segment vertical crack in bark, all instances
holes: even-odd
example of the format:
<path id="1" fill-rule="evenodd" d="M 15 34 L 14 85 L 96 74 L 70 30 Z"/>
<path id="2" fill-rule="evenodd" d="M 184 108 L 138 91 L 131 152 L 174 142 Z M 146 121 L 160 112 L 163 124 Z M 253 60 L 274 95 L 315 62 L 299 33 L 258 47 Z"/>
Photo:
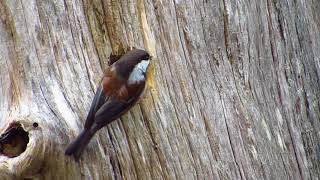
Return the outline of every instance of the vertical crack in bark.
<path id="1" fill-rule="evenodd" d="M 183 128 L 182 128 L 183 126 L 181 124 L 181 120 L 178 116 L 178 111 L 175 105 L 175 103 L 173 103 L 174 114 L 176 118 L 177 122 L 179 126 L 179 128 L 181 132 L 180 132 L 183 139 L 183 141 L 184 139 L 189 147 L 190 147 L 189 141 L 185 133 Z M 194 165 L 195 162 L 194 157 L 191 151 L 191 150 L 186 153 L 190 153 L 190 158 Z M 183 171 L 185 169 L 182 167 L 183 161 L 181 161 L 181 157 L 179 155 L 178 158 L 181 170 Z M 169 90 L 168 92 L 169 92 L 169 97 L 171 102 L 176 102 L 172 99 L 174 99 L 174 94 L 173 96 L 170 92 L 173 92 Z M 197 172 L 194 166 L 192 166 L 193 170 L 196 172 L 197 178 L 198 176 Z"/>
<path id="2" fill-rule="evenodd" d="M 152 129 L 155 129 L 151 127 L 152 125 L 153 124 L 149 123 L 148 116 L 146 114 L 145 110 L 139 105 L 139 107 L 142 115 L 142 119 L 144 122 L 146 126 L 146 128 L 150 137 L 152 143 L 153 149 L 156 153 L 157 158 L 160 165 L 160 167 L 161 177 L 165 179 L 169 179 L 168 173 L 167 170 L 167 165 L 162 161 L 160 157 L 161 157 L 161 153 L 158 146 L 159 144 L 155 138 L 154 136 L 156 136 L 155 133 L 157 132 L 153 132 Z M 154 176 L 153 178 L 155 178 Z"/>
<path id="3" fill-rule="evenodd" d="M 295 142 L 295 138 L 293 136 L 292 127 L 290 126 L 293 126 L 291 122 L 290 124 L 290 122 L 286 117 L 286 121 L 289 134 L 291 142 L 292 142 L 294 154 L 295 159 L 298 166 L 298 168 L 299 174 L 301 179 L 303 180 L 305 179 L 301 171 L 302 171 L 301 165 L 299 161 L 297 151 L 299 150 L 297 150 L 298 148 L 296 143 Z"/>
<path id="4" fill-rule="evenodd" d="M 86 17 L 85 19 L 86 23 L 89 27 L 88 26 L 89 35 L 91 36 L 90 38 L 93 42 L 94 46 L 93 47 L 95 51 L 95 55 L 96 53 L 98 58 L 99 64 L 101 69 L 104 70 L 104 65 L 102 60 L 104 57 L 105 56 L 100 54 L 98 43 L 97 44 L 95 36 L 94 32 L 95 33 L 93 29 L 94 25 L 93 24 L 98 24 L 96 26 L 97 29 L 101 29 L 102 33 L 106 32 L 105 31 L 103 24 L 100 23 L 98 19 L 102 16 L 103 17 L 105 17 L 104 10 L 102 10 L 102 14 L 96 7 L 95 8 L 96 3 L 93 3 L 89 0 L 90 2 L 85 1 L 87 0 L 82 0 L 82 7 L 84 14 Z M 94 13 L 95 19 L 91 18 L 91 16 L 89 12 L 90 8 L 86 7 L 88 6 L 92 6 L 92 13 Z M 102 9 L 103 9 L 103 4 L 102 0 L 100 0 L 100 4 L 102 5 Z M 87 64 L 85 60 L 86 65 L 87 67 Z M 95 23 L 96 21 L 99 23 Z"/>
<path id="5" fill-rule="evenodd" d="M 184 133 L 180 121 L 181 123 L 181 121 L 178 116 L 178 110 L 176 108 L 175 103 L 173 103 L 174 113 L 178 123 L 179 127 L 179 129 L 181 129 L 182 138 L 185 139 L 187 139 L 186 141 L 188 144 L 189 147 L 190 145 L 188 141 L 189 141 L 185 133 Z M 169 71 L 171 78 L 175 77 L 176 75 L 175 71 L 173 71 L 169 61 L 168 65 Z M 184 168 L 182 166 L 183 162 L 181 160 L 181 156 L 178 156 L 179 163 L 180 169 L 182 172 L 187 173 L 185 172 L 184 172 Z M 173 95 L 169 92 L 173 92 L 168 88 L 170 87 L 166 86 L 168 89 L 169 95 L 168 93 L 171 102 L 175 102 L 173 99 L 175 99 Z M 190 153 L 191 157 L 190 157 L 192 162 L 195 164 L 195 160 L 193 155 L 191 151 L 191 150 L 186 153 Z M 197 171 L 194 165 L 192 167 L 196 173 L 198 178 L 198 176 Z M 178 25 L 178 21 L 176 16 L 176 25 L 177 27 Z M 178 36 L 179 34 L 180 36 L 180 31 L 179 31 L 178 26 L 177 28 L 179 32 L 178 32 Z M 165 80 L 166 84 L 169 84 L 167 80 Z M 179 36 L 180 40 L 181 43 L 182 41 L 181 37 Z M 185 59 L 186 57 L 185 51 L 184 53 Z M 170 143 L 170 145 L 172 151 L 172 146 Z M 159 17 L 159 16 L 160 15 L 156 16 Z M 175 174 L 176 176 L 178 175 L 176 174 Z M 168 59 L 170 58 L 165 58 Z M 174 88 L 173 91 L 175 90 Z M 161 28 L 160 30 L 162 30 Z M 184 49 L 182 50 L 184 51 Z M 168 79 L 170 79 L 169 77 Z"/>
<path id="6" fill-rule="evenodd" d="M 223 21 L 224 37 L 224 42 L 226 50 L 227 57 L 230 62 L 232 61 L 231 57 L 230 48 L 229 31 L 229 16 L 227 8 L 227 4 L 226 4 L 225 0 L 223 0 Z"/>
<path id="7" fill-rule="evenodd" d="M 14 105 L 19 105 L 19 104 L 21 100 L 22 92 L 20 91 L 19 82 L 19 77 L 21 73 L 22 72 L 18 72 L 21 71 L 19 67 L 17 67 L 17 59 L 18 61 L 16 44 L 17 44 L 19 39 L 17 31 L 17 28 L 15 24 L 16 23 L 14 17 L 15 14 L 12 13 L 9 6 L 7 2 L 3 1 L 0 1 L 0 19 L 6 32 L 10 33 L 8 44 L 9 49 L 8 52 L 9 59 L 12 59 L 12 61 L 8 60 L 6 60 L 6 65 L 8 68 L 9 75 L 10 81 L 10 87 L 9 85 L 10 91 L 10 97 L 10 101 L 9 101 L 13 108 Z M 12 46 L 13 48 L 10 47 Z M 8 105 L 9 107 L 9 102 Z"/>
<path id="8" fill-rule="evenodd" d="M 156 147 L 157 150 L 155 150 L 157 154 L 163 174 L 164 174 L 165 179 L 170 179 L 169 173 L 170 169 L 166 163 L 165 158 L 165 154 L 162 154 L 161 150 L 159 150 L 158 151 L 158 147 Z M 167 88 L 166 92 L 169 92 L 169 88 L 168 84 L 169 84 L 167 80 L 163 78 L 166 76 L 163 76 L 163 66 L 158 66 L 159 68 L 158 72 L 160 73 L 159 76 L 161 82 L 165 83 L 165 85 L 163 87 Z M 172 171 L 175 178 L 176 180 L 178 176 L 177 168 L 180 168 L 181 171 L 183 171 L 183 167 L 182 169 L 181 164 L 182 162 L 178 159 L 180 163 L 179 162 L 179 167 L 174 167 Z M 157 143 L 153 136 L 152 136 L 150 127 L 148 127 L 149 132 L 152 139 L 153 143 L 157 144 Z M 156 104 L 154 98 L 154 93 L 151 93 L 151 95 L 153 102 L 154 106 L 156 106 Z M 164 52 L 166 57 L 162 56 L 163 59 L 161 60 L 168 59 L 168 53 Z M 158 43 L 160 44 L 157 44 L 159 49 L 163 49 L 162 43 Z M 159 15 L 157 15 L 156 18 L 157 22 L 160 22 Z M 172 78 L 172 71 L 169 64 L 169 72 L 171 75 Z M 165 135 L 167 139 L 169 139 L 168 135 L 165 131 L 164 134 Z M 171 150 L 172 152 L 172 146 L 169 141 L 170 152 Z M 161 126 L 164 124 L 160 123 Z M 154 12 L 157 13 L 158 11 Z M 147 123 L 148 125 L 150 124 L 148 123 Z"/>
<path id="9" fill-rule="evenodd" d="M 173 0 L 174 8 L 175 15 L 176 27 L 178 31 L 178 35 L 180 40 L 181 47 L 183 52 L 184 59 L 187 60 L 188 60 L 185 48 L 183 44 L 183 42 L 178 18 L 179 16 L 177 12 L 177 6 L 175 0 Z M 186 137 L 188 144 L 189 148 L 190 146 L 190 151 L 192 158 L 192 159 L 194 163 L 196 162 L 194 156 L 194 151 L 191 145 L 191 143 L 189 137 L 188 137 L 185 132 L 184 135 Z M 195 172 L 197 176 L 198 179 L 199 177 L 199 173 L 202 173 L 197 171 L 197 167 L 195 166 L 194 165 Z M 196 87 L 194 83 L 194 81 L 192 76 L 189 72 L 189 74 L 191 78 L 192 84 L 194 88 Z M 201 172 L 202 171 L 201 169 L 201 165 L 200 168 Z M 196 92 L 197 96 L 199 95 Z M 186 105 L 185 105 L 186 107 L 188 106 Z M 188 113 L 189 115 L 189 112 Z M 179 122 L 180 124 L 180 121 Z"/>
<path id="10" fill-rule="evenodd" d="M 276 46 L 273 37 L 273 26 L 271 17 L 270 17 L 272 13 L 271 5 L 272 7 L 270 0 L 267 0 L 267 12 L 268 12 L 267 16 L 268 22 L 269 40 L 271 51 L 272 58 L 273 62 L 273 65 L 276 66 L 276 62 L 280 62 L 278 60 L 277 52 L 275 46 Z M 294 156 L 296 163 L 298 167 L 299 174 L 301 179 L 304 179 L 304 177 L 302 173 L 302 170 L 300 162 L 298 158 L 296 143 L 294 137 L 293 139 L 291 123 L 287 116 L 286 120 L 288 131 L 293 147 Z M 280 19 L 278 18 L 278 22 L 280 27 L 279 31 L 282 38 L 282 42 L 284 43 L 284 46 L 286 46 L 284 37 L 284 33 Z M 278 78 L 277 78 L 277 82 L 279 90 L 277 90 L 281 93 L 281 83 L 280 83 Z M 279 16 L 281 12 L 278 10 L 276 15 Z M 275 71 L 277 77 L 279 77 L 277 71 Z M 281 95 L 279 96 L 281 100 Z M 284 170 L 285 168 L 287 166 L 284 166 Z"/>
<path id="11" fill-rule="evenodd" d="M 169 166 L 166 162 L 164 158 L 165 155 L 164 154 L 163 150 L 159 149 L 159 147 L 155 147 L 157 152 L 158 157 L 160 162 L 161 167 L 162 167 L 165 177 L 165 179 L 170 179 L 169 172 L 170 167 Z M 156 107 L 156 103 L 152 95 L 152 92 L 151 94 L 152 99 L 154 106 L 155 107 Z M 177 177 L 177 173 L 175 169 L 174 170 L 174 175 L 175 179 L 179 178 Z M 160 123 L 161 128 L 164 129 L 163 125 L 164 124 Z M 159 146 L 158 142 L 155 140 L 156 145 Z M 165 133 L 165 134 L 168 139 L 167 133 Z M 157 117 L 160 119 L 160 116 Z"/>
<path id="12" fill-rule="evenodd" d="M 214 159 L 214 160 L 218 161 L 218 159 L 220 156 L 219 150 L 220 152 L 219 146 L 217 146 L 216 140 L 213 132 L 209 124 L 211 124 L 207 121 L 209 120 L 205 117 L 205 113 L 201 110 L 201 113 L 203 118 L 206 134 L 210 135 L 210 136 L 207 136 L 207 139 L 209 143 L 210 150 Z M 214 166 L 212 162 L 210 160 L 210 165 L 212 169 L 211 170 L 211 171 L 214 176 L 215 172 L 213 170 Z M 212 138 L 213 139 L 212 141 L 210 137 L 211 136 Z M 216 152 L 217 151 L 219 152 Z"/>
<path id="13" fill-rule="evenodd" d="M 223 14 L 224 40 L 226 50 L 226 54 L 229 61 L 232 67 L 233 62 L 233 58 L 231 53 L 230 50 L 231 46 L 230 48 L 229 25 L 229 13 L 227 8 L 227 4 L 226 0 L 222 0 L 223 2 Z M 244 176 L 240 166 L 237 161 L 238 161 L 235 155 L 236 153 L 236 151 L 232 142 L 231 137 L 230 129 L 228 124 L 225 110 L 225 105 L 223 100 L 221 99 L 223 105 L 224 116 L 226 128 L 228 134 L 228 138 L 230 145 L 230 147 L 232 151 L 232 155 L 237 168 L 239 174 L 241 178 L 241 179 L 245 179 L 245 176 Z M 221 98 L 221 94 L 220 97 Z M 239 94 L 238 95 L 239 97 Z"/>
<path id="14" fill-rule="evenodd" d="M 128 148 L 129 152 L 133 165 L 134 168 L 132 168 L 134 171 L 133 176 L 136 176 L 134 177 L 140 179 L 143 177 L 139 177 L 139 172 L 141 171 L 139 171 L 136 158 L 134 158 L 132 152 L 130 151 L 134 151 L 131 149 L 133 149 L 132 144 L 130 141 L 130 137 L 127 133 L 128 129 L 124 126 L 123 119 L 121 116 L 118 121 L 119 125 L 123 127 L 123 131 L 125 135 L 127 143 L 128 143 Z"/>
<path id="15" fill-rule="evenodd" d="M 77 53 L 76 55 L 80 62 L 80 53 L 77 51 L 76 42 L 74 35 L 73 29 L 71 26 L 71 18 L 69 17 L 70 13 L 68 12 L 72 12 L 72 11 L 68 9 L 68 6 L 66 0 L 63 0 L 64 5 L 63 6 L 65 7 L 63 7 L 67 14 L 66 17 L 62 17 L 65 18 L 66 18 L 67 26 L 69 27 L 69 31 L 62 31 L 62 36 L 64 35 L 63 32 L 66 32 L 66 34 L 71 34 L 72 42 L 73 43 L 69 46 L 72 46 L 72 49 L 75 49 Z M 59 84 L 63 89 L 62 93 L 64 97 L 64 98 L 68 104 L 70 109 L 74 112 L 75 112 L 74 108 L 71 104 L 78 106 L 78 103 L 71 103 L 69 96 L 70 97 L 71 95 L 72 99 L 78 99 L 74 97 L 74 93 L 70 94 L 67 94 L 66 91 L 67 87 L 65 85 L 63 76 L 60 77 L 58 85 Z M 67 63 L 67 66 L 70 67 L 70 71 L 74 74 L 76 74 L 76 71 L 73 64 L 70 60 L 68 53 L 68 52 L 65 48 L 63 49 L 66 54 L 66 57 L 62 57 L 62 59 L 65 59 Z M 75 84 L 77 84 L 79 90 L 79 84 L 77 80 L 74 80 Z M 61 73 L 61 71 L 60 66 L 57 66 L 57 67 Z M 63 41 L 61 44 L 61 48 L 64 46 Z M 62 26 L 63 26 L 62 22 L 61 25 Z M 65 73 L 62 74 L 66 75 Z M 60 28 L 63 29 L 63 27 Z M 59 55 L 63 56 L 60 54 L 59 54 Z"/>
<path id="16" fill-rule="evenodd" d="M 174 167 L 174 173 L 175 177 L 178 177 L 178 173 L 176 169 L 180 168 L 180 171 L 183 172 L 182 162 L 179 155 L 177 159 L 178 160 L 179 164 L 178 162 L 179 167 Z M 165 79 L 166 86 L 165 87 L 167 88 L 166 92 L 169 92 L 168 95 L 171 102 L 174 102 L 173 99 L 172 95 L 170 94 L 169 83 L 167 79 Z M 173 113 L 175 117 L 178 121 L 178 122 L 181 130 L 181 124 L 180 126 L 178 115 L 177 117 L 177 112 L 178 112 L 175 106 L 173 105 L 172 104 L 173 108 L 174 113 Z M 172 143 L 170 141 L 168 142 L 170 149 L 170 151 L 173 152 Z M 167 133 L 165 133 L 166 138 L 169 139 L 169 137 Z M 172 70 L 168 71 L 171 72 L 171 71 Z M 170 67 L 169 68 L 170 70 Z M 162 126 L 162 123 L 161 124 Z"/>
<path id="17" fill-rule="evenodd" d="M 190 65 L 188 66 L 188 62 L 190 62 L 190 60 L 187 55 L 186 50 L 185 44 L 182 42 L 189 41 L 185 36 L 185 33 L 182 34 L 181 31 L 182 31 L 180 28 L 181 24 L 179 22 L 179 16 L 176 2 L 173 0 L 174 8 L 175 15 L 176 27 L 178 31 L 178 35 L 183 53 L 184 58 L 186 61 L 186 63 L 187 67 L 190 67 Z M 198 103 L 201 103 L 199 102 L 200 100 L 199 95 L 197 89 L 196 91 L 197 87 L 194 78 L 191 72 L 192 71 L 186 71 L 188 72 L 192 83 L 193 89 L 194 90 L 196 95 L 196 99 L 198 100 Z M 200 178 L 199 174 L 202 174 L 203 170 L 202 169 L 202 164 L 201 159 L 197 159 L 199 162 L 199 166 L 195 166 L 195 171 L 198 179 L 199 178 Z M 196 162 L 193 154 L 195 153 L 193 147 L 192 149 L 192 144 L 190 139 L 189 139 L 187 135 L 186 137 L 188 141 L 188 145 L 190 148 L 194 163 L 195 162 Z M 194 108 L 194 105 L 192 100 L 191 103 L 192 108 Z M 189 116 L 190 116 L 189 108 L 187 108 Z M 204 117 L 199 117 L 203 120 L 204 120 Z M 185 102 L 187 102 L 187 101 L 184 97 Z M 199 116 L 202 116 L 200 112 Z M 199 169 L 197 170 L 197 167 L 199 167 Z M 183 39 L 182 37 L 184 37 L 184 41 Z M 185 105 L 186 107 L 188 106 L 186 105 Z M 208 143 L 210 143 L 209 140 Z M 200 172 L 197 172 L 199 171 L 200 169 Z M 183 18 L 182 16 L 181 18 Z M 201 110 L 201 107 L 200 108 Z M 205 125 L 205 122 L 204 123 Z M 211 153 L 212 155 L 212 152 Z"/>
<path id="18" fill-rule="evenodd" d="M 221 95 L 220 94 L 220 99 L 223 106 L 223 110 L 224 120 L 226 126 L 226 130 L 228 135 L 228 138 L 231 150 L 232 150 L 232 156 L 234 160 L 234 162 L 238 171 L 239 175 L 240 175 L 241 179 L 245 179 L 244 175 L 242 173 L 239 163 L 238 164 L 235 154 L 236 154 L 235 150 L 236 151 L 233 144 L 231 139 L 231 135 L 229 126 L 227 122 L 226 111 L 224 110 L 226 110 L 224 101 L 221 99 Z"/>
<path id="19" fill-rule="evenodd" d="M 118 179 L 122 179 L 122 173 L 121 166 L 120 166 L 118 154 L 115 152 L 114 153 L 116 157 L 116 159 L 114 159 L 109 155 L 110 156 L 110 160 L 109 160 L 112 167 L 113 173 L 114 173 L 113 176 L 115 180 Z M 110 130 L 108 127 L 107 130 L 106 130 L 108 134 L 112 147 L 114 150 L 115 151 L 116 151 L 116 148 L 114 144 L 112 134 L 111 136 Z M 118 169 L 120 174 L 119 173 L 120 177 L 118 178 L 117 178 L 118 176 L 117 169 Z M 117 160 L 117 162 L 114 161 Z"/>
<path id="20" fill-rule="evenodd" d="M 44 92 L 43 91 L 41 84 L 40 86 L 40 91 L 42 95 L 44 100 L 48 107 L 55 117 L 59 117 L 55 112 L 54 110 L 49 103 L 46 97 Z"/>
<path id="21" fill-rule="evenodd" d="M 81 53 L 80 51 L 79 53 L 76 43 L 75 32 L 74 30 L 75 28 L 72 28 L 71 22 L 73 22 L 69 16 L 71 16 L 70 13 L 67 13 L 68 26 L 69 26 L 72 39 L 74 47 L 77 53 L 77 57 L 75 58 L 79 59 L 79 63 L 80 62 L 80 58 L 81 56 L 84 62 L 85 67 L 85 71 L 87 73 L 83 73 L 86 74 L 89 81 L 90 82 L 91 76 L 90 78 L 90 73 L 89 73 L 87 65 L 86 60 L 83 49 L 86 49 L 82 47 L 82 43 L 86 44 L 85 43 L 85 39 L 83 38 L 82 29 L 83 28 L 76 28 L 77 30 L 79 29 L 82 31 L 78 32 L 82 34 L 79 35 L 80 38 L 80 35 L 83 41 L 81 44 L 80 39 L 79 40 L 79 45 Z M 66 12 L 73 12 L 75 11 L 69 10 L 68 5 L 66 1 L 67 0 L 63 0 L 64 4 L 64 5 Z M 89 82 L 92 92 L 95 93 L 95 89 L 91 83 L 90 84 Z M 79 82 L 80 81 L 76 81 L 79 89 L 81 89 Z M 73 20 L 76 21 L 77 19 L 73 13 Z M 72 69 L 76 72 L 76 71 L 74 68 L 74 66 L 71 66 Z M 86 12 L 82 7 L 84 13 Z M 78 22 L 79 26 L 81 26 L 80 22 L 79 24 Z M 72 64 L 71 62 L 70 64 Z M 76 99 L 75 97 L 74 99 Z M 83 8 L 83 5 L 82 6 Z M 91 33 L 90 34 L 91 36 Z"/>
<path id="22" fill-rule="evenodd" d="M 119 8 L 121 7 L 117 7 L 113 4 L 118 3 L 118 1 L 112 1 L 108 2 L 108 1 L 101 0 L 102 7 L 104 15 L 104 21 L 106 25 L 107 35 L 111 45 L 112 51 L 113 53 L 118 54 L 122 52 L 127 48 L 126 45 L 123 44 L 123 40 L 121 34 L 118 29 L 125 27 L 121 24 L 121 18 Z M 120 24 L 117 24 L 119 19 L 120 19 Z M 119 11 L 119 14 L 116 12 Z"/>
<path id="23" fill-rule="evenodd" d="M 105 2 L 104 0 L 100 0 L 100 2 L 102 6 L 103 12 L 103 16 L 105 20 L 104 20 L 107 32 L 107 35 L 110 41 L 111 47 L 114 53 L 114 51 L 113 46 L 114 48 L 111 38 L 112 38 L 111 34 L 110 30 L 111 31 L 109 27 L 108 29 L 108 21 L 107 23 L 108 15 L 105 13 L 108 12 L 105 7 L 106 6 L 104 2 Z M 100 62 L 102 65 L 101 61 Z"/>
<path id="24" fill-rule="evenodd" d="M 302 123 L 304 127 L 298 132 L 302 140 L 297 145 L 298 160 L 301 165 L 301 171 L 302 175 L 306 178 L 313 177 L 318 177 L 320 169 L 319 166 L 319 162 L 320 158 L 319 153 L 319 147 L 309 142 L 315 141 L 319 141 L 319 135 L 318 131 L 319 123 L 319 106 L 316 105 L 319 104 L 319 78 L 317 68 L 317 54 L 315 53 L 314 46 L 316 46 L 314 36 L 311 36 L 314 34 L 312 26 L 314 25 L 314 22 L 310 15 L 310 11 L 305 11 L 310 9 L 306 6 L 308 6 L 299 1 L 298 1 L 293 4 L 293 8 L 295 11 L 294 16 L 293 23 L 297 39 L 299 43 L 300 47 L 297 52 L 298 58 L 293 59 L 297 61 L 297 66 L 302 66 L 303 71 L 305 76 L 302 76 L 302 81 L 300 85 L 304 94 L 302 95 L 304 106 L 305 104 L 304 111 L 306 114 L 306 122 Z M 289 72 L 295 75 L 292 77 L 297 77 L 296 73 L 297 72 L 293 70 Z M 298 146 L 302 144 L 303 150 Z M 305 166 L 306 162 L 308 162 L 308 166 Z M 295 118 L 294 122 L 298 122 Z M 296 78 L 294 82 L 297 82 Z"/>

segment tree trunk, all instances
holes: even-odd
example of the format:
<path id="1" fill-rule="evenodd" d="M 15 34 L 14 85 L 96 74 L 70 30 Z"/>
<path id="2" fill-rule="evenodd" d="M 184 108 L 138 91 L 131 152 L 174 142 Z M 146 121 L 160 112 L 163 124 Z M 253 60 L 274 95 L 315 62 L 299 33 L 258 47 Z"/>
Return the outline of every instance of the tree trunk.
<path id="1" fill-rule="evenodd" d="M 0 127 L 1 139 L 0 148 L 0 175 L 1 179 L 145 179 L 318 179 L 320 175 L 320 39 L 320 0 L 265 0 L 203 0 L 137 0 L 133 1 L 119 0 L 18 0 L 1 0 L 0 5 Z M 121 54 L 130 47 L 144 48 L 155 57 L 149 70 L 147 88 L 141 100 L 130 112 L 98 132 L 85 150 L 79 162 L 64 155 L 65 148 L 81 131 L 97 85 L 107 64 L 110 53 Z"/>

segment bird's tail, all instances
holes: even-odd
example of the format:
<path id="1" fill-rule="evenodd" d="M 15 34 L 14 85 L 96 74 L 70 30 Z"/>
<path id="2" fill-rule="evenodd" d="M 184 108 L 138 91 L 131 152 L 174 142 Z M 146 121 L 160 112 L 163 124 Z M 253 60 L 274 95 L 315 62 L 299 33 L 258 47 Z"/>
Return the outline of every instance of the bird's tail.
<path id="1" fill-rule="evenodd" d="M 88 129 L 84 129 L 79 135 L 71 144 L 69 144 L 65 152 L 65 154 L 70 156 L 73 155 L 76 161 L 77 160 L 78 160 L 80 156 L 84 149 L 90 141 L 94 134 L 94 132 L 92 132 Z"/>

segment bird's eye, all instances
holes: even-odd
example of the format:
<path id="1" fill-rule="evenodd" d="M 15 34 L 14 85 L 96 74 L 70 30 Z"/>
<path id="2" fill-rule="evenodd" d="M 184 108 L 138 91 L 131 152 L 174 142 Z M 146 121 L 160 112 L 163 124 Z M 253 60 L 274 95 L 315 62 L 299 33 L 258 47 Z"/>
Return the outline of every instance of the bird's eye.
<path id="1" fill-rule="evenodd" d="M 147 60 L 151 57 L 150 56 L 148 53 L 147 55 L 145 55 L 143 59 L 146 60 Z"/>

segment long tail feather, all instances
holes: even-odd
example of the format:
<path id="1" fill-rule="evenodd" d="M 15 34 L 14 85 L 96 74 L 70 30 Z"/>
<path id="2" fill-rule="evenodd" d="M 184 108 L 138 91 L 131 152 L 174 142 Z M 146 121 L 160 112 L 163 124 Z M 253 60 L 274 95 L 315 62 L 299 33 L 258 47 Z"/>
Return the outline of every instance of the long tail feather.
<path id="1" fill-rule="evenodd" d="M 85 130 L 80 133 L 80 134 L 67 148 L 65 152 L 65 154 L 70 156 L 73 155 L 76 160 L 78 160 L 80 156 L 84 149 L 90 141 L 94 134 L 89 130 Z"/>

